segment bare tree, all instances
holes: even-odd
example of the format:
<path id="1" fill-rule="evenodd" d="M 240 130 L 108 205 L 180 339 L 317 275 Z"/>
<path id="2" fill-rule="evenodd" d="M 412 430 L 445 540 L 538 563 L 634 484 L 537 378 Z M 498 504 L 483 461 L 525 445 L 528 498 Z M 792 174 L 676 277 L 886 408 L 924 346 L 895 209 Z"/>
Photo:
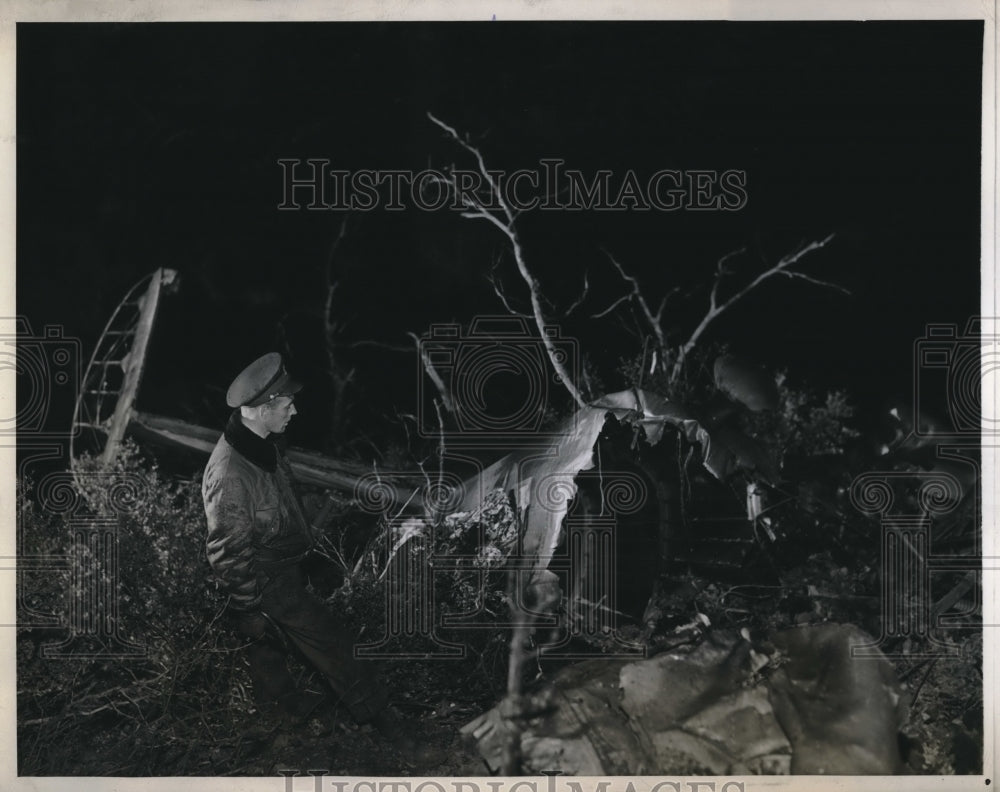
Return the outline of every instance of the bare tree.
<path id="1" fill-rule="evenodd" d="M 418 354 L 425 371 L 437 390 L 441 398 L 441 403 L 450 414 L 455 414 L 455 406 L 453 397 L 449 389 L 438 371 L 433 364 L 425 348 L 421 346 L 420 339 L 414 332 L 407 333 L 413 340 Z M 441 422 L 440 411 L 439 413 L 439 423 Z"/>
<path id="2" fill-rule="evenodd" d="M 630 287 L 630 291 L 616 300 L 607 308 L 592 315 L 592 318 L 599 318 L 611 314 L 621 305 L 626 302 L 632 302 L 638 306 L 640 314 L 646 322 L 656 341 L 656 348 L 654 352 L 657 356 L 654 367 L 664 365 L 664 361 L 668 359 L 670 352 L 667 341 L 666 332 L 663 325 L 663 315 L 667 302 L 672 295 L 679 291 L 679 287 L 673 288 L 663 296 L 654 313 L 642 292 L 638 280 L 633 276 L 628 275 L 623 267 L 611 253 L 605 250 L 604 252 L 626 282 Z"/>
<path id="3" fill-rule="evenodd" d="M 758 275 L 747 285 L 720 303 L 718 295 L 719 287 L 727 271 L 725 267 L 726 262 L 743 251 L 737 251 L 722 257 L 718 262 L 716 274 L 709 296 L 709 308 L 689 337 L 678 349 L 671 372 L 670 381 L 675 382 L 679 376 L 686 357 L 712 322 L 725 311 L 765 281 L 773 277 L 780 276 L 802 279 L 817 285 L 838 290 L 848 294 L 848 290 L 836 284 L 820 280 L 791 268 L 808 254 L 824 247 L 833 240 L 835 235 L 831 234 L 821 240 L 801 245 L 798 249 L 785 255 L 774 265 Z"/>
<path id="4" fill-rule="evenodd" d="M 345 216 L 331 245 L 324 268 L 324 280 L 325 294 L 322 320 L 323 324 L 324 344 L 327 360 L 327 374 L 333 390 L 333 398 L 330 404 L 330 432 L 327 444 L 331 450 L 341 446 L 340 438 L 342 433 L 348 388 L 354 380 L 356 369 L 344 364 L 339 353 L 340 348 L 339 337 L 345 323 L 335 318 L 334 301 L 339 284 L 334 274 L 338 261 L 338 253 L 346 236 L 348 222 Z"/>
<path id="5" fill-rule="evenodd" d="M 622 264 L 609 252 L 604 251 L 630 290 L 591 317 L 596 318 L 607 316 L 626 303 L 634 304 L 656 341 L 657 359 L 651 368 L 670 373 L 668 381 L 672 384 L 678 380 L 687 357 L 713 322 L 727 310 L 767 280 L 780 276 L 802 280 L 849 294 L 848 290 L 836 284 L 815 278 L 793 267 L 807 255 L 828 245 L 835 236 L 831 234 L 822 239 L 801 245 L 795 250 L 783 256 L 779 261 L 750 280 L 747 284 L 721 301 L 719 291 L 725 276 L 731 272 L 726 266 L 728 262 L 746 252 L 745 248 L 731 251 L 718 260 L 715 277 L 709 293 L 709 304 L 705 313 L 685 341 L 672 348 L 668 343 L 664 320 L 664 310 L 669 298 L 678 291 L 677 287 L 670 290 L 660 301 L 654 311 L 644 295 L 637 279 L 627 273 Z"/>
<path id="6" fill-rule="evenodd" d="M 453 140 L 474 157 L 479 172 L 487 185 L 488 201 L 474 191 L 458 188 L 454 176 L 444 182 L 454 196 L 462 202 L 462 217 L 487 220 L 503 233 L 510 243 L 518 271 L 529 290 L 531 313 L 550 362 L 563 384 L 579 407 L 584 407 L 586 402 L 561 358 L 554 342 L 544 330 L 548 322 L 543 307 L 544 297 L 539 283 L 526 261 L 516 226 L 517 214 L 506 201 L 496 180 L 487 168 L 482 153 L 455 130 L 428 112 L 427 116 Z M 508 310 L 512 310 L 502 294 L 502 289 L 498 291 Z"/>
<path id="7" fill-rule="evenodd" d="M 591 314 L 592 318 L 599 318 L 612 314 L 624 304 L 631 304 L 636 310 L 640 327 L 645 326 L 648 331 L 639 333 L 655 340 L 651 369 L 667 373 L 668 383 L 676 383 L 691 351 L 716 319 L 740 300 L 767 280 L 779 276 L 804 280 L 813 284 L 850 294 L 841 286 L 815 278 L 794 267 L 807 255 L 827 246 L 835 236 L 831 234 L 822 239 L 803 244 L 751 279 L 747 284 L 722 300 L 719 295 L 722 282 L 730 272 L 726 264 L 746 252 L 744 248 L 733 251 L 719 259 L 714 280 L 710 290 L 707 310 L 685 341 L 673 346 L 669 342 L 664 313 L 669 300 L 680 288 L 672 288 L 653 306 L 644 293 L 637 278 L 627 272 L 622 264 L 609 252 L 604 252 L 630 289 L 603 310 Z M 554 344 L 544 331 L 547 321 L 544 305 L 548 302 L 537 278 L 527 262 L 516 225 L 517 213 L 507 202 L 493 172 L 488 171 L 482 152 L 452 127 L 428 112 L 428 118 L 475 159 L 485 191 L 460 189 L 453 174 L 444 176 L 443 184 L 462 205 L 462 217 L 486 220 L 502 232 L 509 242 L 519 274 L 528 289 L 531 308 L 530 315 L 538 329 L 552 366 L 578 405 L 586 405 L 582 393 L 559 358 Z M 494 268 L 490 282 L 506 310 L 513 315 L 528 316 L 515 308 Z M 583 303 L 589 293 L 589 277 L 585 274 L 581 294 L 564 313 L 567 317 Z"/>

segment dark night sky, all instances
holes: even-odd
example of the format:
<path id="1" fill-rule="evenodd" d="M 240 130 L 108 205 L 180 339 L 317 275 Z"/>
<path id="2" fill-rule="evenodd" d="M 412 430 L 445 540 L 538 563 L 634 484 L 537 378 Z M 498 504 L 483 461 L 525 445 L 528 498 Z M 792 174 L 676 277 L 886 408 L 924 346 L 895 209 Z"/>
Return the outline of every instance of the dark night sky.
<path id="1" fill-rule="evenodd" d="M 852 298 L 799 282 L 773 282 L 718 323 L 711 337 L 822 385 L 847 385 L 865 405 L 890 392 L 908 394 L 912 346 L 927 322 L 965 322 L 979 304 L 979 203 L 982 22 L 650 23 L 20 24 L 17 33 L 18 309 L 36 328 L 58 321 L 90 351 L 106 318 L 129 285 L 159 265 L 181 270 L 183 291 L 164 306 L 142 399 L 146 409 L 207 421 L 231 376 L 260 352 L 282 348 L 276 325 L 283 318 L 292 368 L 312 389 L 304 404 L 317 408 L 324 395 L 317 319 L 322 267 L 342 216 L 335 212 L 281 212 L 281 158 L 327 157 L 339 168 L 417 169 L 452 162 L 471 165 L 426 117 L 427 110 L 473 136 L 495 169 L 537 168 L 542 157 L 559 157 L 580 170 L 741 169 L 747 172 L 748 205 L 739 212 L 527 212 L 520 228 L 528 255 L 553 298 L 564 307 L 574 299 L 586 270 L 596 286 L 585 307 L 596 312 L 622 291 L 600 250 L 607 247 L 637 275 L 653 299 L 673 285 L 708 286 L 717 258 L 743 244 L 773 260 L 800 242 L 836 232 L 836 242 L 804 269 L 852 289 Z M 405 332 L 501 309 L 483 275 L 506 248 L 500 235 L 484 223 L 413 209 L 354 214 L 342 264 L 339 314 L 349 320 L 347 339 L 407 344 Z M 373 411 L 413 410 L 416 364 L 412 355 L 367 350 L 352 353 Z M 635 346 L 612 320 L 565 323 L 606 369 Z M 704 287 L 678 308 L 678 324 L 690 330 L 708 295 Z M 517 285 L 509 255 L 499 265 L 514 294 Z M 305 423 L 296 442 L 310 445 Z"/>

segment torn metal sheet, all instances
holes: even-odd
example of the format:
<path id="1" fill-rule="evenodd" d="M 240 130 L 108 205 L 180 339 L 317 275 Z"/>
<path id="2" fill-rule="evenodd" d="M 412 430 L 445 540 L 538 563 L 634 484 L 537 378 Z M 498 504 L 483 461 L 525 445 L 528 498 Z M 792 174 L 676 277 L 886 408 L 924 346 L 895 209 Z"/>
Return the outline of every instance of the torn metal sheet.
<path id="1" fill-rule="evenodd" d="M 509 454 L 464 483 L 458 511 L 471 512 L 479 508 L 488 494 L 498 489 L 512 494 L 522 525 L 522 555 L 536 560 L 535 568 L 539 573 L 548 566 L 560 543 L 562 522 L 577 491 L 576 479 L 581 473 L 595 468 L 594 448 L 609 415 L 642 429 L 650 446 L 660 443 L 666 430 L 674 429 L 701 449 L 701 463 L 716 479 L 723 480 L 741 470 L 772 484 L 778 476 L 765 452 L 750 438 L 740 432 L 714 428 L 710 432 L 688 408 L 656 394 L 641 390 L 627 390 L 606 395 L 579 410 L 551 433 L 551 444 L 546 447 L 534 447 Z"/>

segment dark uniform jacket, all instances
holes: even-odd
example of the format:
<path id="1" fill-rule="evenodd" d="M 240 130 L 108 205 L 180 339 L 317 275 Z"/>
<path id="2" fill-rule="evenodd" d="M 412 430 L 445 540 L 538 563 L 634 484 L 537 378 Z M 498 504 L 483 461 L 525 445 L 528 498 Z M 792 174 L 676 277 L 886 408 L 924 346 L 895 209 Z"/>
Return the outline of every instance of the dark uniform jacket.
<path id="1" fill-rule="evenodd" d="M 210 564 L 230 594 L 232 606 L 240 610 L 259 609 L 262 590 L 267 581 L 283 569 L 296 564 L 308 554 L 315 542 L 298 498 L 292 488 L 292 474 L 286 459 L 270 438 L 262 438 L 247 428 L 240 419 L 240 412 L 236 409 L 212 454 L 204 473 L 202 490 L 208 523 L 207 553 Z"/>

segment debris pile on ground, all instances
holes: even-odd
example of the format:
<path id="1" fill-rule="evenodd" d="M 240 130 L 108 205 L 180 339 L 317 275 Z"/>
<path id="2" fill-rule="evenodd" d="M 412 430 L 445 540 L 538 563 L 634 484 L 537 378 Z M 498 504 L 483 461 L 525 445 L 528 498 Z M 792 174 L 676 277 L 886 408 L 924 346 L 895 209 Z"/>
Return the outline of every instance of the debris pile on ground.
<path id="1" fill-rule="evenodd" d="M 852 625 L 823 624 L 777 631 L 755 645 L 742 632 L 722 630 L 711 632 L 701 644 L 637 661 L 595 659 L 562 669 L 534 699 L 539 705 L 518 724 L 525 773 L 557 769 L 570 775 L 664 774 L 678 775 L 767 774 L 893 774 L 903 767 L 896 736 L 906 719 L 907 696 L 885 657 L 852 657 L 851 646 L 873 645 L 873 638 Z M 469 722 L 462 731 L 476 739 L 480 753 L 492 771 L 500 767 L 509 724 L 500 706 Z"/>

